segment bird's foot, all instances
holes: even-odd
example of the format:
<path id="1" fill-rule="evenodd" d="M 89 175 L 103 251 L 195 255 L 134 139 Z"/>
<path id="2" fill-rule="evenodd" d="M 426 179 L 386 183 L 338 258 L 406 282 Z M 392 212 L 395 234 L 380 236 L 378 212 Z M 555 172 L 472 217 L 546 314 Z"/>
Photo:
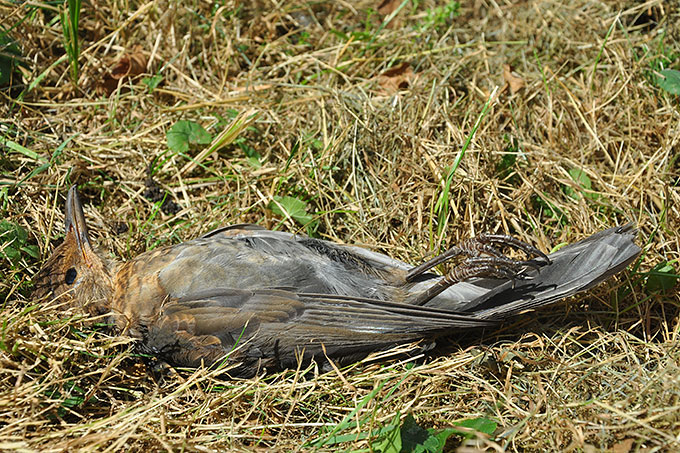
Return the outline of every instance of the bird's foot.
<path id="1" fill-rule="evenodd" d="M 487 234 L 483 234 L 476 237 L 465 240 L 460 247 L 468 256 L 478 256 L 486 254 L 498 257 L 504 257 L 505 255 L 493 246 L 508 247 L 525 253 L 530 256 L 535 256 L 534 260 L 528 260 L 536 262 L 539 265 L 551 263 L 549 257 L 544 253 L 530 244 L 508 235 Z"/>
<path id="2" fill-rule="evenodd" d="M 417 276 L 421 275 L 437 265 L 444 263 L 458 256 L 462 255 L 472 258 L 484 258 L 484 255 L 514 262 L 521 262 L 525 266 L 537 268 L 546 264 L 550 264 L 550 260 L 547 255 L 535 247 L 525 242 L 508 235 L 484 234 L 465 240 L 459 245 L 452 247 L 442 254 L 415 267 L 409 271 L 406 277 L 406 281 L 413 281 Z M 523 261 L 510 260 L 498 247 L 507 247 L 524 252 L 530 256 L 535 256 L 535 258 Z M 480 264 L 476 262 L 469 262 L 470 266 Z M 490 261 L 482 261 L 483 263 L 492 264 Z M 501 261 L 495 264 L 503 264 Z"/>
<path id="3" fill-rule="evenodd" d="M 550 259 L 542 252 L 529 244 L 507 235 L 497 235 L 486 234 L 466 240 L 458 246 L 454 246 L 443 254 L 412 269 L 407 275 L 407 281 L 412 281 L 418 276 L 435 266 L 450 260 L 460 255 L 469 257 L 452 269 L 441 279 L 426 290 L 413 296 L 409 303 L 416 305 L 423 305 L 454 284 L 473 278 L 494 278 L 514 280 L 522 280 L 528 278 L 526 271 L 531 268 L 538 269 L 542 266 L 550 263 Z M 495 246 L 507 247 L 524 252 L 531 258 L 526 260 L 517 260 L 509 258 Z"/>

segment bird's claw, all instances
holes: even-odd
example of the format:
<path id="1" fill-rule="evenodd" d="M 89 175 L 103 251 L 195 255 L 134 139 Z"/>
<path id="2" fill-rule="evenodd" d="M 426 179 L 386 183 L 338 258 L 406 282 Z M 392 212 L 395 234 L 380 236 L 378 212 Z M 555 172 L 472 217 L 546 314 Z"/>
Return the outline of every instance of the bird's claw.
<path id="1" fill-rule="evenodd" d="M 443 278 L 426 290 L 414 296 L 410 303 L 418 305 L 423 305 L 451 286 L 459 282 L 473 278 L 495 278 L 513 280 L 511 281 L 531 279 L 528 269 L 539 271 L 541 267 L 551 262 L 547 255 L 531 245 L 513 237 L 505 235 L 484 234 L 465 241 L 458 246 L 453 247 L 442 254 L 412 269 L 406 276 L 406 281 L 412 281 L 419 275 L 437 265 L 445 262 L 459 255 L 464 255 L 469 257 L 448 272 Z M 510 258 L 495 246 L 506 247 L 521 251 L 534 258 L 524 260 L 517 260 Z"/>
<path id="2" fill-rule="evenodd" d="M 504 246 L 526 253 L 529 256 L 536 256 L 525 263 L 534 262 L 540 265 L 550 264 L 550 260 L 548 256 L 537 248 L 523 241 L 508 235 L 486 234 L 482 234 L 463 242 L 459 247 L 467 256 L 479 256 L 486 254 L 498 257 L 504 257 L 505 255 L 493 245 Z"/>

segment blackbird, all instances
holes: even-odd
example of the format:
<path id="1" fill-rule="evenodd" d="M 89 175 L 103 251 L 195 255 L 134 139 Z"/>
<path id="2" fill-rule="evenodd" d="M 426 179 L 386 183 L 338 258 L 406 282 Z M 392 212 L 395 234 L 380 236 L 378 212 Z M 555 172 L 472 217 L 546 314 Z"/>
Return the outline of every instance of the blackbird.
<path id="1" fill-rule="evenodd" d="M 34 279 L 35 295 L 70 304 L 90 315 L 103 316 L 116 332 L 136 338 L 140 350 L 174 365 L 194 367 L 218 363 L 231 365 L 230 375 L 248 377 L 262 370 L 273 371 L 295 366 L 301 361 L 330 359 L 343 364 L 361 359 L 368 353 L 419 340 L 429 341 L 467 329 L 494 325 L 512 315 L 549 304 L 585 290 L 624 269 L 641 251 L 634 241 L 637 230 L 631 225 L 607 229 L 546 256 L 534 247 L 509 236 L 486 234 L 467 240 L 435 258 L 415 267 L 370 250 L 244 224 L 223 227 L 188 242 L 148 251 L 127 262 L 115 262 L 97 254 L 91 244 L 83 211 L 75 186 L 68 191 L 65 220 L 66 236 Z M 454 260 L 458 263 L 443 277 L 429 272 L 434 266 Z M 527 254 L 526 260 L 511 259 L 501 251 L 506 247 Z"/>

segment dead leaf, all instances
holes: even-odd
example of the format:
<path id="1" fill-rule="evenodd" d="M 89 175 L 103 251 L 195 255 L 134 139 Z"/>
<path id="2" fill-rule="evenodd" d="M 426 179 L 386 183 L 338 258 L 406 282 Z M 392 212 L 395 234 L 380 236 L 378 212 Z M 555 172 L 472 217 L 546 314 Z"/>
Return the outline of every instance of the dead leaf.
<path id="1" fill-rule="evenodd" d="M 101 82 L 101 86 L 104 92 L 109 95 L 115 91 L 121 79 L 132 79 L 146 72 L 147 58 L 143 52 L 141 46 L 135 46 L 132 51 L 124 54 L 115 65 L 103 78 Z"/>
<path id="2" fill-rule="evenodd" d="M 511 66 L 508 64 L 503 64 L 503 77 L 506 82 L 506 84 L 510 89 L 511 94 L 514 94 L 524 87 L 525 83 L 523 79 L 514 73 Z"/>
<path id="3" fill-rule="evenodd" d="M 399 91 L 405 90 L 409 88 L 411 83 L 415 80 L 416 76 L 410 67 L 409 63 L 405 62 L 397 66 L 391 68 L 379 75 L 378 82 L 381 88 L 388 94 L 393 94 Z"/>
<path id="4" fill-rule="evenodd" d="M 612 453 L 628 453 L 630 452 L 632 448 L 634 443 L 634 439 L 633 438 L 629 438 L 624 440 L 613 445 L 611 449 Z"/>
<path id="5" fill-rule="evenodd" d="M 396 10 L 399 6 L 402 0 L 383 0 L 379 5 L 377 11 L 381 14 L 386 16 L 390 14 Z"/>
<path id="6" fill-rule="evenodd" d="M 384 16 L 387 16 L 393 13 L 399 7 L 402 2 L 401 0 L 382 0 L 379 5 L 377 9 L 378 13 Z M 387 25 L 387 28 L 396 28 L 401 25 L 401 21 L 398 15 L 392 19 Z"/>

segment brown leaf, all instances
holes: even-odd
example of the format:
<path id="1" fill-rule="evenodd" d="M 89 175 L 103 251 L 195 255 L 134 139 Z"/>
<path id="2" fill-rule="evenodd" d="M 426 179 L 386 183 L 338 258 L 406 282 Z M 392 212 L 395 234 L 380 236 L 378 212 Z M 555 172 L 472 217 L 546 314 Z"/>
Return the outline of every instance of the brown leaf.
<path id="1" fill-rule="evenodd" d="M 115 65 L 103 78 L 101 82 L 102 89 L 108 96 L 115 91 L 121 79 L 132 79 L 146 72 L 147 58 L 143 52 L 141 46 L 135 46 L 132 51 L 124 54 Z"/>
<path id="2" fill-rule="evenodd" d="M 393 13 L 399 7 L 402 2 L 401 0 L 382 0 L 378 7 L 378 13 L 384 16 L 387 16 Z M 387 24 L 387 28 L 394 29 L 401 27 L 401 19 L 399 15 L 395 17 Z"/>
<path id="3" fill-rule="evenodd" d="M 378 78 L 378 82 L 381 88 L 388 94 L 392 94 L 402 90 L 407 90 L 410 86 L 411 82 L 415 80 L 416 76 L 410 67 L 409 63 L 405 62 L 397 66 L 391 68 L 382 73 Z"/>
<path id="4" fill-rule="evenodd" d="M 624 440 L 613 445 L 611 449 L 612 453 L 626 453 L 630 452 L 632 448 L 634 443 L 634 439 L 633 438 L 629 438 Z"/>
<path id="5" fill-rule="evenodd" d="M 503 77 L 506 82 L 506 85 L 509 86 L 511 94 L 514 94 L 524 87 L 525 83 L 523 79 L 514 73 L 511 66 L 508 64 L 503 64 Z"/>
<path id="6" fill-rule="evenodd" d="M 390 14 L 396 10 L 399 6 L 402 0 L 384 0 L 380 2 L 377 10 L 381 14 L 386 16 Z"/>

